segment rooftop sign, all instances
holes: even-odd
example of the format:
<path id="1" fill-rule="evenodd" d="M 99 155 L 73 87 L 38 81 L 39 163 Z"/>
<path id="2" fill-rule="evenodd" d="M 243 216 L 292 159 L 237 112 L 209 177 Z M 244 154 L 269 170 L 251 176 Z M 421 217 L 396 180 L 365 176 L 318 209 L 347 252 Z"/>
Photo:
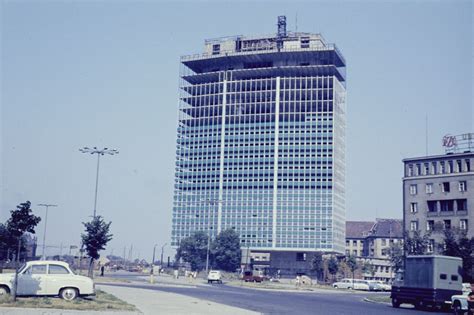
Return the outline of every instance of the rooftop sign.
<path id="1" fill-rule="evenodd" d="M 455 135 L 445 135 L 442 140 L 442 144 L 445 149 L 445 153 L 453 153 L 474 152 L 474 133 L 465 133 L 467 134 Z"/>

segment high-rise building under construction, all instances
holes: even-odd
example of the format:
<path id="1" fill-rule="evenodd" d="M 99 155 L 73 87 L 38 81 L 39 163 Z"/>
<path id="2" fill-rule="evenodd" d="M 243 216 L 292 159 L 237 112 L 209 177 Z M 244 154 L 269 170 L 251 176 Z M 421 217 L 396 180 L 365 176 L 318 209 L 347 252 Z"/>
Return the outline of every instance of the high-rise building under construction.
<path id="1" fill-rule="evenodd" d="M 176 166 L 172 232 L 172 245 L 178 245 L 180 240 L 196 231 L 209 232 L 214 238 L 221 230 L 232 229 L 239 233 L 242 248 L 269 253 L 285 252 L 296 253 L 296 258 L 305 259 L 307 252 L 319 251 L 345 253 L 345 103 L 346 93 L 345 60 L 335 45 L 326 43 L 322 35 L 298 32 L 287 32 L 285 18 L 280 16 L 276 35 L 255 37 L 237 36 L 206 40 L 204 53 L 181 57 L 181 89 L 177 135 Z"/>

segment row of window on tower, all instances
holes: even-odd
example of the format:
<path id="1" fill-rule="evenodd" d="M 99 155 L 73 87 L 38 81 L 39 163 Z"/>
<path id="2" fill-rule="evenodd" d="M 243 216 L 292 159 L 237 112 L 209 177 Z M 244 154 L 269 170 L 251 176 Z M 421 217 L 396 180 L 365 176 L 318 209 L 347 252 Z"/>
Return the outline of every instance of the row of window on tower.
<path id="1" fill-rule="evenodd" d="M 451 188 L 452 184 L 456 184 L 457 183 L 443 182 L 439 184 L 439 190 L 440 191 L 446 193 L 447 193 L 451 192 Z M 425 193 L 428 194 L 432 194 L 438 191 L 434 190 L 438 185 L 434 185 L 433 183 L 426 183 L 425 186 Z M 465 181 L 458 181 L 457 184 L 457 190 L 460 192 L 466 192 L 467 190 L 467 182 Z M 418 185 L 416 184 L 411 184 L 409 187 L 409 191 L 410 195 L 417 195 L 418 193 Z"/>

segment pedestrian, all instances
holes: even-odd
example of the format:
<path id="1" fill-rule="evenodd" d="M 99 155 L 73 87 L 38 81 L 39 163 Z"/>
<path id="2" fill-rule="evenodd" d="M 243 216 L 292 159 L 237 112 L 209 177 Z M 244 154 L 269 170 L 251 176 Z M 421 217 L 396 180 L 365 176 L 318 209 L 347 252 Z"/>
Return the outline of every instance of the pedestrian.
<path id="1" fill-rule="evenodd" d="M 178 279 L 178 277 L 179 273 L 177 269 L 175 269 L 174 272 L 174 278 L 177 279 Z"/>
<path id="2" fill-rule="evenodd" d="M 297 274 L 295 282 L 297 288 L 298 287 L 300 286 L 300 276 L 298 275 Z"/>
<path id="3" fill-rule="evenodd" d="M 104 272 L 105 268 L 103 264 L 100 269 L 101 271 L 100 277 L 101 275 L 103 277 L 104 276 Z"/>

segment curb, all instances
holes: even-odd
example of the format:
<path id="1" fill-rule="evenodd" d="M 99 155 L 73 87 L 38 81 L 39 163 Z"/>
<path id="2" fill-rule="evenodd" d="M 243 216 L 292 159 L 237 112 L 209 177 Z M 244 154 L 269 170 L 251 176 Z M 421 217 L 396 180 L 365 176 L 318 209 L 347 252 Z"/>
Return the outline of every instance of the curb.
<path id="1" fill-rule="evenodd" d="M 366 302 L 376 304 L 390 305 L 388 306 L 392 305 L 388 302 L 375 301 L 368 298 L 364 298 L 363 301 Z"/>
<path id="2" fill-rule="evenodd" d="M 0 315 L 83 315 L 87 314 L 96 315 L 143 315 L 143 313 L 139 311 L 105 311 L 83 310 L 70 310 L 64 309 L 42 308 L 29 308 L 7 307 L 0 307 Z"/>

